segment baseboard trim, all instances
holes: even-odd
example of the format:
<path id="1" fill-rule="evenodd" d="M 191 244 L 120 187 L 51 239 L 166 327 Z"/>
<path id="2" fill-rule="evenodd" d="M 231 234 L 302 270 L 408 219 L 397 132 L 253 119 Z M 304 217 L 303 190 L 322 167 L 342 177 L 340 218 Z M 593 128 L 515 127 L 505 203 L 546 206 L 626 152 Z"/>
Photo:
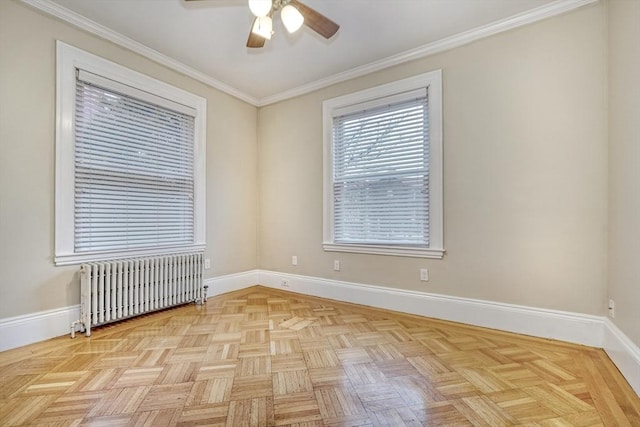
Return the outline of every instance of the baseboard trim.
<path id="1" fill-rule="evenodd" d="M 237 273 L 206 279 L 205 278 L 204 283 L 208 288 L 207 296 L 211 297 L 229 292 L 243 289 L 258 284 L 259 274 L 259 270 L 251 270 L 245 272 Z"/>
<path id="2" fill-rule="evenodd" d="M 640 349 L 608 318 L 568 312 L 411 291 L 263 270 L 252 270 L 244 272 L 205 279 L 205 284 L 209 286 L 207 296 L 214 296 L 246 288 L 258 284 L 269 287 L 310 295 L 452 321 L 538 337 L 555 339 L 604 349 L 637 394 L 640 395 Z M 74 305 L 0 320 L 0 352 L 63 335 L 69 333 L 71 323 L 80 317 L 80 306 Z M 282 280 L 287 280 L 288 287 L 282 287 Z"/>
<path id="3" fill-rule="evenodd" d="M 0 319 L 0 352 L 45 340 L 55 337 L 70 333 L 70 326 L 72 322 L 80 318 L 80 305 L 75 305 L 61 308 L 43 311 L 4 319 Z"/>
<path id="4" fill-rule="evenodd" d="M 636 393 L 640 396 L 640 348 L 636 345 L 609 319 L 605 317 L 604 324 L 605 328 L 604 341 L 602 346 L 606 352 Z"/>
<path id="5" fill-rule="evenodd" d="M 605 317 L 494 302 L 418 292 L 384 287 L 268 271 L 258 270 L 258 282 L 263 286 L 348 302 L 425 316 L 538 337 L 560 340 L 604 349 L 638 396 L 640 396 L 640 348 L 629 339 L 615 324 Z M 282 286 L 282 280 L 287 280 L 287 287 Z"/>
<path id="6" fill-rule="evenodd" d="M 8 318 L 0 319 L 0 351 L 9 350 L 60 336 L 70 333 L 70 324 L 80 318 L 80 306 L 76 305 Z M 205 279 L 204 283 L 209 286 L 208 291 L 208 296 L 212 296 L 249 287 L 258 283 L 258 270 L 251 271 Z"/>
<path id="7" fill-rule="evenodd" d="M 473 325 L 544 338 L 548 338 L 601 348 L 604 336 L 604 326 L 603 317 L 523 306 L 412 291 L 311 277 L 266 271 L 259 271 L 259 283 L 272 288 L 285 289 L 305 294 L 371 306 Z M 281 287 L 282 280 L 288 280 L 288 288 Z"/>

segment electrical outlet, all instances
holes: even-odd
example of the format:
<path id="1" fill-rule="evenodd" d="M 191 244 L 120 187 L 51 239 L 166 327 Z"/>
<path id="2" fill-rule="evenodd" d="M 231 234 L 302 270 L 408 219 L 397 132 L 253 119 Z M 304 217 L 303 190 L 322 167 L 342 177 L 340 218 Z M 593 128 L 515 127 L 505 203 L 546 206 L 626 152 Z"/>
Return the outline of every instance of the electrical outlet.
<path id="1" fill-rule="evenodd" d="M 428 281 L 429 279 L 429 274 L 428 269 L 424 268 L 423 268 L 421 269 L 420 270 L 420 280 L 423 281 Z"/>
<path id="2" fill-rule="evenodd" d="M 341 265 L 340 260 L 334 260 L 333 265 L 334 272 L 335 271 L 340 271 L 340 270 Z"/>
<path id="3" fill-rule="evenodd" d="M 298 260 L 297 256 L 293 255 L 295 256 L 292 256 L 292 265 L 298 265 Z"/>
<path id="4" fill-rule="evenodd" d="M 289 288 L 290 285 L 289 280 L 285 279 L 282 279 L 281 282 L 281 286 L 285 288 Z"/>
<path id="5" fill-rule="evenodd" d="M 615 303 L 613 299 L 609 299 L 608 309 L 609 315 L 611 318 L 615 318 Z"/>
<path id="6" fill-rule="evenodd" d="M 207 259 L 204 260 L 204 268 L 206 269 L 210 269 L 211 267 L 211 260 L 207 258 Z"/>

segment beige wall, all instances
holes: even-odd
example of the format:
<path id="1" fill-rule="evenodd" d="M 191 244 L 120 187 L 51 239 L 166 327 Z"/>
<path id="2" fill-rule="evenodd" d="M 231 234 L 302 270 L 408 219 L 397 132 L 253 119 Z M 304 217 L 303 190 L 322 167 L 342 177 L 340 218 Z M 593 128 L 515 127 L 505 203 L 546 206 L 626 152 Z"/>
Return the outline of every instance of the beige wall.
<path id="1" fill-rule="evenodd" d="M 446 52 L 260 109 L 255 108 L 139 56 L 18 4 L 0 1 L 0 271 L 0 319 L 78 303 L 77 267 L 53 267 L 53 194 L 55 39 L 60 40 L 208 98 L 207 195 L 207 254 L 214 264 L 207 277 L 259 268 L 357 282 L 593 314 L 604 314 L 607 276 L 607 183 L 606 4 L 600 3 Z M 323 252 L 322 247 L 322 167 L 321 110 L 322 100 L 435 69 L 443 69 L 445 157 L 445 259 L 436 260 Z M 639 204 L 629 207 L 624 181 L 637 176 L 629 160 L 637 148 L 629 146 L 631 119 L 610 117 L 616 153 L 612 160 L 611 211 L 616 218 L 609 248 L 620 256 L 620 265 L 611 266 L 612 295 L 617 298 L 620 326 L 638 340 L 637 321 L 633 325 L 633 294 L 629 278 L 635 273 L 630 256 L 638 239 L 628 233 Z M 635 102 L 630 91 L 623 100 L 611 96 L 612 113 Z M 429 267 L 431 279 L 426 285 L 417 279 L 420 267 Z M 620 51 L 618 72 L 624 73 L 629 59 Z M 332 259 L 342 260 L 342 272 L 332 272 Z M 291 266 L 291 255 L 298 255 L 299 266 Z"/>
<path id="2" fill-rule="evenodd" d="M 640 2 L 628 0 L 614 0 L 609 2 L 609 141 L 610 147 L 609 170 L 610 237 L 609 242 L 609 297 L 615 300 L 616 308 L 616 316 L 614 321 L 628 337 L 640 346 L 640 263 L 638 259 L 640 252 L 640 50 L 637 45 L 640 40 Z"/>
<path id="3" fill-rule="evenodd" d="M 12 1 L 0 1 L 0 272 L 0 319 L 79 303 L 79 287 L 74 274 L 78 267 L 55 267 L 53 263 L 54 179 L 55 63 L 55 39 L 60 40 L 204 97 L 208 100 L 207 143 L 207 255 L 212 261 L 212 269 L 205 272 L 207 277 L 253 269 L 256 265 L 256 160 L 256 108 L 114 45 Z"/>
<path id="4" fill-rule="evenodd" d="M 454 50 L 380 72 L 260 109 L 258 114 L 259 154 L 259 225 L 258 254 L 260 268 L 319 277 L 592 314 L 603 314 L 606 291 L 607 209 L 606 49 L 604 4 L 600 3 L 554 18 L 488 38 Z M 322 245 L 322 100 L 435 69 L 443 69 L 444 139 L 445 259 L 437 260 L 323 252 Z M 426 285 L 419 281 L 419 267 L 429 267 L 431 279 Z M 333 259 L 342 260 L 342 272 L 332 271 Z M 298 266 L 291 266 L 291 255 L 298 255 Z"/>

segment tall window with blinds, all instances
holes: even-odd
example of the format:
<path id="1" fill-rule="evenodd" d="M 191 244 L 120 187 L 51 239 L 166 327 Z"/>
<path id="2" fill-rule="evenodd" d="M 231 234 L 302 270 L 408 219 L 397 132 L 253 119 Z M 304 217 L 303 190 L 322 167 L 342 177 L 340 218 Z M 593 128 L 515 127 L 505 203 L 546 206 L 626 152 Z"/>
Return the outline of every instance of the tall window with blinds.
<path id="1" fill-rule="evenodd" d="M 115 250 L 190 244 L 194 239 L 194 197 L 193 160 L 194 117 L 190 115 L 81 80 L 80 74 L 76 85 L 75 146 L 75 234 L 74 243 L 76 252 Z"/>
<path id="2" fill-rule="evenodd" d="M 438 258 L 442 257 L 441 200 L 441 124 L 439 74 L 429 74 L 330 100 L 324 102 L 325 140 L 325 215 L 324 250 Z"/>
<path id="3" fill-rule="evenodd" d="M 411 245 L 429 247 L 428 178 L 429 158 L 428 129 L 428 98 L 425 91 L 406 100 L 344 115 L 334 118 L 333 134 L 334 162 L 333 196 L 334 200 L 334 240 L 338 243 L 357 243 L 391 245 Z"/>
<path id="4" fill-rule="evenodd" d="M 61 42 L 57 43 L 55 242 L 55 264 L 62 265 L 144 256 L 182 253 L 205 250 L 205 171 L 206 99 Z"/>

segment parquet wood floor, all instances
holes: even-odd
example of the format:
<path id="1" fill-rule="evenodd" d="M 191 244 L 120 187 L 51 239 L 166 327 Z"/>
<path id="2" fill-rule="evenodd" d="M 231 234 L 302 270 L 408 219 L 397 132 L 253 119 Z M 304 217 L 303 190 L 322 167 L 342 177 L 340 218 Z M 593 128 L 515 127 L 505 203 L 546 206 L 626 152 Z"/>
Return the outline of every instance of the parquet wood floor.
<path id="1" fill-rule="evenodd" d="M 640 426 L 640 401 L 602 350 L 528 337 L 321 299 L 257 286 L 210 299 L 205 306 L 184 306 L 94 330 L 91 339 L 82 335 L 74 340 L 64 337 L 0 353 L 0 426 L 285 426 L 514 426 Z"/>

